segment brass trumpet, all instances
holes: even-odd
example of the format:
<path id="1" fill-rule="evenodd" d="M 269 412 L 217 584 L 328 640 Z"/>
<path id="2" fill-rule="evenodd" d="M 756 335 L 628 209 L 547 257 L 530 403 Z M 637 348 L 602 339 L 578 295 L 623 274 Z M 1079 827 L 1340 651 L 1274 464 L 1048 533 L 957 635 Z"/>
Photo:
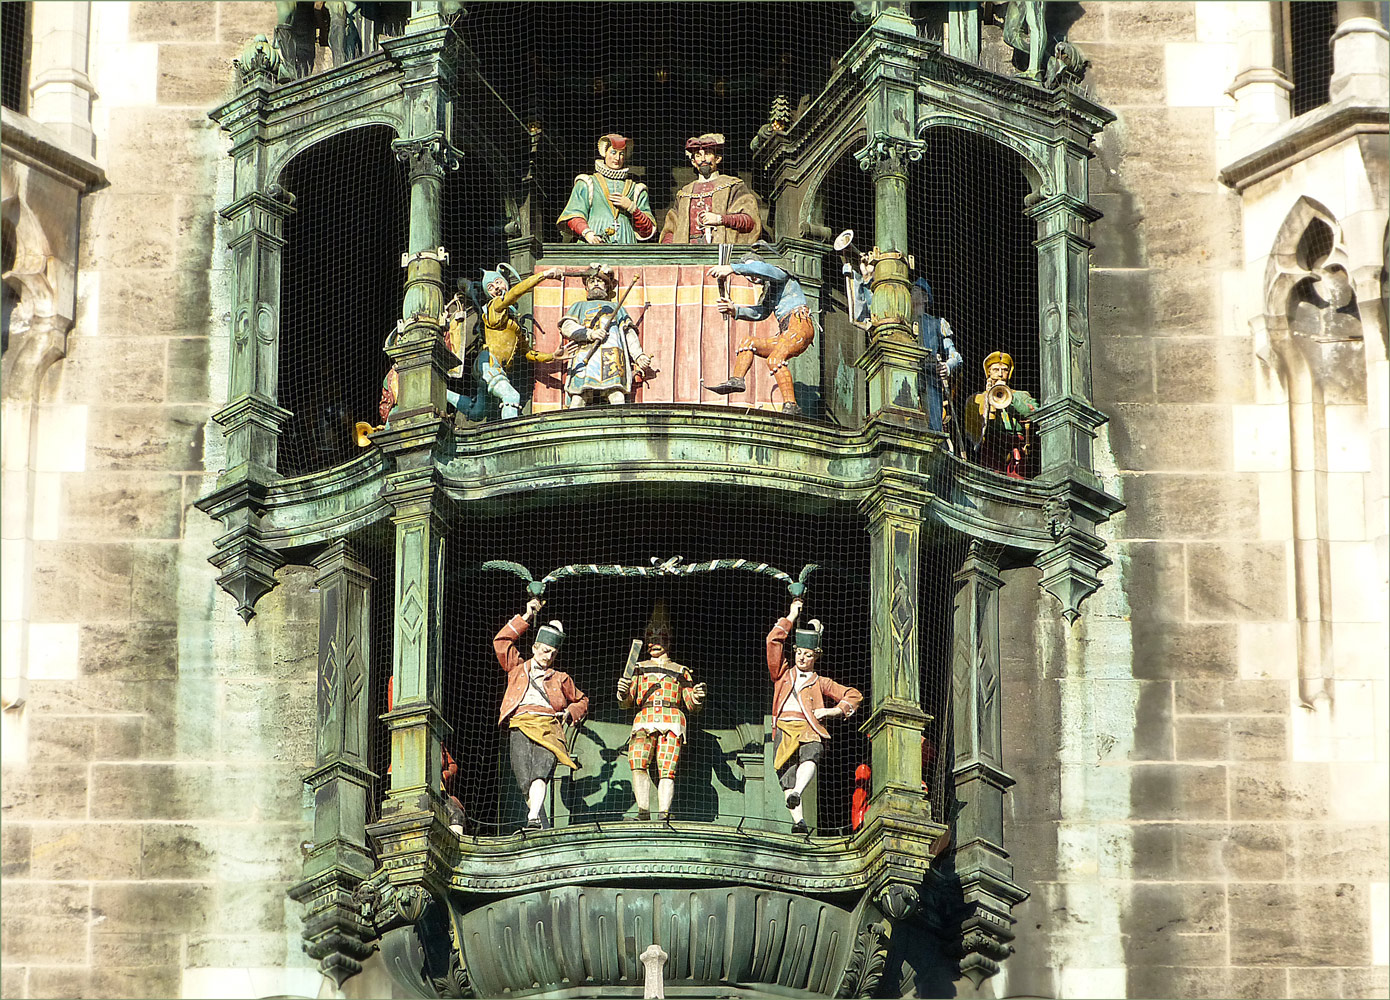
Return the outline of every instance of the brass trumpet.
<path id="1" fill-rule="evenodd" d="M 384 428 L 384 424 L 375 426 L 365 421 L 357 421 L 354 427 L 354 438 L 356 445 L 360 448 L 364 448 L 369 447 L 371 443 L 371 436 Z"/>
<path id="2" fill-rule="evenodd" d="M 986 390 L 986 399 L 990 408 L 1001 410 L 1008 408 L 1012 400 L 1013 392 L 1006 382 L 997 382 Z"/>
<path id="3" fill-rule="evenodd" d="M 853 229 L 846 229 L 839 234 L 833 242 L 833 249 L 847 260 L 862 258 L 863 254 L 853 243 L 855 235 Z"/>

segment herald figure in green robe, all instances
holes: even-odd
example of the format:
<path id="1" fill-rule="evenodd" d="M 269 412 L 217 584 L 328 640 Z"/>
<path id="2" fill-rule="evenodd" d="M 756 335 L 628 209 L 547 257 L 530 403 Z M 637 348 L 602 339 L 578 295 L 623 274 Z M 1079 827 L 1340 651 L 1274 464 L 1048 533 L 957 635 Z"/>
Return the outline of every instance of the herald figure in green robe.
<path id="1" fill-rule="evenodd" d="M 599 158 L 595 160 L 593 173 L 577 175 L 571 195 L 557 222 L 561 229 L 590 244 L 628 244 L 651 239 L 657 231 L 646 186 L 630 178 L 627 163 L 631 148 L 630 139 L 612 132 L 598 140 Z"/>

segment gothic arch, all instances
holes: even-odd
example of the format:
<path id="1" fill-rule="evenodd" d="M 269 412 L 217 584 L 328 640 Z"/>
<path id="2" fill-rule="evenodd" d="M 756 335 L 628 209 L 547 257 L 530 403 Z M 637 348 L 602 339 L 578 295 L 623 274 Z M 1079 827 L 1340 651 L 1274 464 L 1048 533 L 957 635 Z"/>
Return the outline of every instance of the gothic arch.
<path id="1" fill-rule="evenodd" d="M 1304 195 L 1294 204 L 1274 238 L 1265 275 L 1263 323 L 1269 340 L 1265 359 L 1288 392 L 1291 515 L 1295 611 L 1298 634 L 1298 692 L 1301 705 L 1313 710 L 1332 706 L 1334 641 L 1329 534 L 1328 432 L 1326 407 L 1329 386 L 1341 385 L 1340 394 L 1359 383 L 1347 373 L 1364 372 L 1362 326 L 1341 227 L 1335 215 L 1323 204 Z"/>
<path id="2" fill-rule="evenodd" d="M 55 260 L 42 222 L 21 199 L 17 181 L 7 169 L 0 212 L 3 223 L 6 254 L 5 270 L 0 276 L 5 286 L 7 341 L 3 364 L 3 396 L 8 399 L 32 399 L 44 372 L 65 353 L 65 341 L 69 323 L 58 317 Z M 19 335 L 13 343 L 7 339 Z"/>
<path id="3" fill-rule="evenodd" d="M 1039 151 L 1036 145 L 1023 140 L 1012 132 L 987 121 L 962 118 L 939 109 L 924 113 L 919 112 L 917 134 L 920 139 L 930 130 L 940 128 L 956 129 L 984 136 L 1018 156 L 1023 163 L 1023 172 L 1029 183 L 1033 197 L 1044 196 L 1062 186 L 1054 182 L 1052 164 L 1045 158 L 1039 156 Z"/>
<path id="4" fill-rule="evenodd" d="M 828 148 L 827 153 L 815 167 L 806 187 L 798 212 L 796 235 L 807 235 L 827 229 L 824 218 L 824 189 L 826 182 L 836 171 L 844 161 L 867 144 L 867 131 L 862 124 L 847 131 L 838 141 Z M 865 190 L 871 194 L 871 181 L 865 178 Z"/>
<path id="5" fill-rule="evenodd" d="M 314 147 L 361 130 L 384 127 L 390 130 L 393 141 L 400 136 L 402 125 L 399 116 L 382 111 L 354 122 L 350 127 L 344 128 L 336 120 L 284 142 L 276 151 L 268 171 L 266 185 L 267 189 L 272 183 L 283 183 L 283 174 L 299 156 Z"/>

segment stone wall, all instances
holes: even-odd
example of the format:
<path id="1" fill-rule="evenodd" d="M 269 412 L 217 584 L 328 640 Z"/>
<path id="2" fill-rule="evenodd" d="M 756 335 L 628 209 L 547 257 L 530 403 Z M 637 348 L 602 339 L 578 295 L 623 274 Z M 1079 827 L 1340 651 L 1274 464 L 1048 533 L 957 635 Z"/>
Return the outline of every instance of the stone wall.
<path id="1" fill-rule="evenodd" d="M 1034 894 L 1018 911 L 1018 952 L 987 991 L 1000 996 L 1139 997 L 1384 997 L 1387 989 L 1386 660 L 1384 573 L 1372 546 L 1385 527 L 1373 509 L 1375 441 L 1367 431 L 1366 385 L 1384 377 L 1379 364 L 1355 351 L 1327 423 L 1334 510 L 1320 528 L 1331 539 L 1335 662 L 1326 700 L 1302 704 L 1294 590 L 1289 401 L 1259 336 L 1266 262 L 1279 225 L 1301 194 L 1326 199 L 1335 212 L 1378 211 L 1346 148 L 1323 152 L 1327 166 L 1308 165 L 1244 198 L 1218 181 L 1218 172 L 1242 151 L 1230 138 L 1236 108 L 1225 92 L 1235 78 L 1243 17 L 1267 5 L 1211 3 L 1090 3 L 1070 34 L 1092 60 L 1097 99 L 1120 116 L 1102 135 L 1091 174 L 1092 200 L 1106 215 L 1096 226 L 1092 300 L 1096 405 L 1107 413 L 1111 480 L 1128 509 L 1112 522 L 1115 562 L 1076 626 L 1067 630 L 1024 570 L 1003 591 L 1010 771 L 1015 775 L 1009 841 L 1020 878 Z"/>
<path id="2" fill-rule="evenodd" d="M 1304 697 L 1295 592 L 1296 522 L 1290 400 L 1261 332 L 1265 268 L 1280 226 L 1300 196 L 1316 197 L 1358 234 L 1384 227 L 1384 189 L 1354 173 L 1366 155 L 1345 147 L 1239 195 L 1217 177 L 1249 141 L 1226 92 L 1242 63 L 1246 12 L 1263 4 L 1086 3 L 1070 33 L 1092 61 L 1096 97 L 1120 115 L 1100 140 L 1090 183 L 1099 209 L 1091 306 L 1097 405 L 1112 417 L 1101 438 L 1104 478 L 1128 508 L 1107 527 L 1113 564 L 1077 624 L 1068 628 L 1030 570 L 1012 570 L 1001 596 L 1008 768 L 1015 777 L 1007 829 L 1017 877 L 1033 895 L 1017 911 L 1017 953 L 980 992 L 988 996 L 1384 996 L 1387 989 L 1387 790 L 1383 326 L 1354 356 L 1370 375 L 1333 395 L 1325 473 L 1334 505 L 1320 523 L 1333 585 L 1325 698 Z M 219 528 L 191 506 L 220 469 L 219 439 L 207 418 L 225 396 L 228 321 L 223 248 L 213 212 L 228 196 L 224 142 L 205 113 L 228 93 L 230 56 L 275 21 L 272 3 L 106 3 L 92 7 L 95 155 L 110 185 L 83 199 L 76 325 L 38 395 L 32 524 L 17 527 L 30 552 L 25 701 L 4 711 L 2 996 L 317 996 L 323 981 L 300 947 L 299 907 L 286 897 L 312 829 L 301 779 L 311 766 L 317 604 L 308 570 L 290 568 L 244 626 L 206 561 Z M 347 984 L 354 996 L 388 989 L 366 973 Z"/>
<path id="3" fill-rule="evenodd" d="M 302 864 L 299 844 L 312 835 L 300 778 L 311 766 L 317 608 L 309 571 L 290 570 L 249 627 L 242 624 L 206 561 L 218 528 L 191 505 L 220 467 L 209 415 L 225 397 L 227 309 L 214 208 L 227 197 L 225 144 L 206 112 L 229 93 L 230 59 L 250 35 L 274 25 L 273 3 L 176 3 L 92 4 L 90 73 L 99 96 L 92 111 L 97 158 L 110 184 L 83 199 L 76 322 L 61 359 L 40 388 L 27 700 L 7 714 L 3 784 L 3 996 L 10 997 L 317 995 L 321 978 L 300 948 L 298 907 L 284 896 Z"/>

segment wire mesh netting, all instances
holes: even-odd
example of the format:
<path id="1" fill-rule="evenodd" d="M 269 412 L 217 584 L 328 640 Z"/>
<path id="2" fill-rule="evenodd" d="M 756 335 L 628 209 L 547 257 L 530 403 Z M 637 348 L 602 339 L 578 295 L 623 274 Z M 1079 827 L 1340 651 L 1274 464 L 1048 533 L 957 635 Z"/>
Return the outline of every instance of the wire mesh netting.
<path id="1" fill-rule="evenodd" d="M 30 41 L 29 36 L 30 3 L 19 0 L 4 0 L 0 5 L 0 104 L 13 111 L 27 112 Z"/>
<path id="2" fill-rule="evenodd" d="M 792 600 L 786 584 L 810 564 L 803 619 L 817 618 L 826 630 L 820 674 L 872 700 L 872 622 L 869 526 L 854 506 L 782 491 L 706 487 L 679 489 L 634 474 L 623 484 L 528 492 L 505 503 L 460 503 L 447 527 L 443 625 L 446 782 L 473 836 L 510 834 L 532 814 L 514 729 L 498 720 L 509 685 L 493 644 L 500 630 L 525 609 L 529 593 L 519 571 L 539 580 L 561 567 L 580 567 L 550 582 L 538 624 L 558 618 L 566 631 L 556 664 L 588 698 L 588 714 L 561 749 L 578 763 L 547 785 L 543 822 L 563 825 L 633 818 L 638 808 L 627 748 L 637 707 L 620 702 L 616 689 L 633 645 L 657 613 L 670 615 L 669 657 L 691 673 L 672 682 L 686 718 L 667 727 L 681 731 L 671 818 L 784 830 L 790 818 L 779 766 L 766 637 Z M 716 131 L 725 137 L 719 169 L 755 191 L 765 239 L 803 235 L 776 232 L 768 179 L 755 170 L 750 144 L 775 111 L 793 121 L 813 103 L 863 29 L 850 4 L 490 4 L 453 22 L 472 56 L 459 77 L 454 140 L 468 155 L 443 181 L 440 220 L 448 295 L 517 255 L 544 270 L 547 254 L 574 234 L 556 224 L 580 174 L 596 170 L 598 136 L 628 136 L 626 172 L 646 185 L 657 228 L 694 174 L 685 140 Z M 361 454 L 353 425 L 389 419 L 387 340 L 400 317 L 409 197 L 405 168 L 391 152 L 392 130 L 370 124 L 344 131 L 297 154 L 279 178 L 297 201 L 286 225 L 282 263 L 279 403 L 294 413 L 281 432 L 278 468 L 285 474 L 320 473 Z M 1040 398 L 1037 229 L 1024 210 L 1030 188 L 1019 155 L 963 129 L 939 127 L 923 133 L 927 155 L 910 167 L 907 220 L 919 335 L 932 352 L 921 383 L 952 451 L 970 462 L 984 459 L 966 426 L 985 386 L 984 360 L 1000 351 L 1010 357 L 1012 389 Z M 798 369 L 823 405 L 808 418 L 851 427 L 862 426 L 868 406 L 858 360 L 868 337 L 860 254 L 875 245 L 875 180 L 841 147 L 815 194 L 809 220 L 818 232 L 855 231 L 843 254 L 825 239 L 815 320 L 819 370 Z M 890 581 L 891 613 L 920 652 L 920 704 L 930 717 L 922 747 L 923 789 L 937 818 L 950 816 L 951 767 L 948 681 L 953 656 L 954 582 L 970 540 L 931 523 L 921 539 L 919 579 Z M 807 825 L 824 834 L 853 828 L 857 796 L 873 783 L 863 715 L 830 719 L 804 807 Z M 392 540 L 375 532 L 361 543 L 373 576 L 373 665 L 377 708 L 386 711 L 394 620 Z M 474 352 L 450 379 L 452 397 L 482 398 L 486 387 Z M 534 380 L 523 349 L 510 370 L 518 410 L 526 413 Z M 984 463 L 1021 478 L 1037 471 L 1023 435 L 1016 461 Z M 469 419 L 483 435 L 508 415 L 497 398 Z M 386 729 L 374 728 L 373 770 L 384 776 L 390 763 Z M 658 779 L 675 750 L 657 738 L 650 774 Z M 663 377 L 677 379 L 689 357 L 662 358 Z M 709 691 L 697 713 L 683 692 L 699 682 Z M 526 212 L 543 221 L 532 241 L 522 239 Z M 538 635 L 533 626 L 515 644 L 524 659 Z M 959 470 L 952 467 L 940 482 L 949 496 Z"/>
<path id="3" fill-rule="evenodd" d="M 279 402 L 293 414 L 282 430 L 278 459 L 279 471 L 291 475 L 331 467 L 359 453 L 353 439 L 354 421 L 370 417 L 377 408 L 381 379 L 391 363 L 383 348 L 399 317 L 404 275 L 398 261 L 405 247 L 408 206 L 405 178 L 389 147 L 394 133 L 383 125 L 350 129 L 297 155 L 282 174 L 282 185 L 295 196 L 295 210 L 286 221 L 281 276 Z"/>
<path id="4" fill-rule="evenodd" d="M 1300 115 L 1329 102 L 1329 86 L 1333 69 L 1332 37 L 1337 21 L 1337 3 L 1318 0 L 1300 0 L 1274 5 L 1274 16 L 1282 36 L 1284 71 L 1294 86 L 1290 96 L 1292 114 Z"/>

